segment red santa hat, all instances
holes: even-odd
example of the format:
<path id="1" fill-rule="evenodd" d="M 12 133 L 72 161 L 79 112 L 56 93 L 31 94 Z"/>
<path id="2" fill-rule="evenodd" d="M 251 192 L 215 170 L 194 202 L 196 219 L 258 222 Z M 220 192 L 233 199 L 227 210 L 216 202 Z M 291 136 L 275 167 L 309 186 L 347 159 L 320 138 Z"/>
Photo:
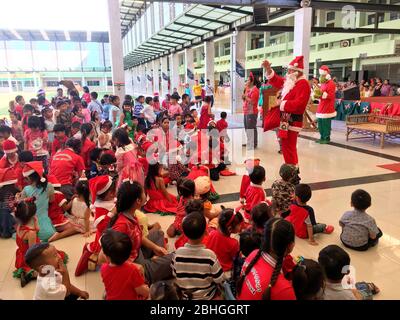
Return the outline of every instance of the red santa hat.
<path id="1" fill-rule="evenodd" d="M 17 183 L 17 176 L 15 172 L 12 168 L 1 168 L 0 171 L 0 188 L 7 185 L 11 185 Z"/>
<path id="2" fill-rule="evenodd" d="M 49 175 L 48 178 L 48 182 L 53 185 L 54 188 L 58 188 L 62 186 L 61 185 L 56 176 L 52 175 Z"/>
<path id="3" fill-rule="evenodd" d="M 97 196 L 97 195 L 101 195 L 108 191 L 112 185 L 113 181 L 111 177 L 107 175 L 103 175 L 105 176 L 98 176 L 94 178 L 89 181 L 89 188 L 92 200 L 92 203 L 95 203 Z"/>
<path id="4" fill-rule="evenodd" d="M 159 94 L 158 91 L 157 93 L 156 91 L 153 95 L 155 98 L 157 96 L 158 98 Z"/>
<path id="5" fill-rule="evenodd" d="M 289 64 L 288 69 L 294 70 L 297 71 L 304 72 L 304 56 L 296 56 Z"/>
<path id="6" fill-rule="evenodd" d="M 13 141 L 9 139 L 3 142 L 3 150 L 5 154 L 17 153 L 17 147 L 14 141 Z"/>
<path id="7" fill-rule="evenodd" d="M 330 77 L 331 72 L 328 66 L 324 65 L 322 65 L 319 69 L 319 73 L 320 75 L 324 75 L 326 79 L 330 80 L 331 76 Z"/>
<path id="8" fill-rule="evenodd" d="M 39 176 L 41 179 L 39 180 L 43 183 L 46 182 L 46 178 L 43 177 L 44 172 L 43 163 L 40 161 L 34 161 L 26 163 L 23 169 L 23 175 L 24 177 L 28 177 L 34 173 L 36 172 Z"/>

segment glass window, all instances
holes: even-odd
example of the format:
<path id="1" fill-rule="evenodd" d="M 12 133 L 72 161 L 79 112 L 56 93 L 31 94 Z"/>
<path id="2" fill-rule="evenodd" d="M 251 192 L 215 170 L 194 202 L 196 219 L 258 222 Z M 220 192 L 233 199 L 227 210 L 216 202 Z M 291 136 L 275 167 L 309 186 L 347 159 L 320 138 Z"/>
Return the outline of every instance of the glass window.
<path id="1" fill-rule="evenodd" d="M 98 80 L 87 80 L 87 86 L 91 87 L 96 86 L 100 86 L 100 81 Z"/>
<path id="2" fill-rule="evenodd" d="M 7 81 L 0 81 L 0 87 L 4 88 L 8 88 L 9 86 L 9 82 Z"/>
<path id="3" fill-rule="evenodd" d="M 46 86 L 49 87 L 58 87 L 59 85 L 58 81 L 46 81 Z"/>
<path id="4" fill-rule="evenodd" d="M 143 42 L 146 40 L 147 40 L 146 33 L 146 27 L 144 23 L 144 17 L 142 16 L 139 21 L 140 24 L 141 38 Z"/>
<path id="5" fill-rule="evenodd" d="M 153 3 L 154 9 L 154 21 L 155 33 L 156 33 L 161 29 L 160 25 L 160 4 L 159 2 L 155 2 Z"/>
<path id="6" fill-rule="evenodd" d="M 6 71 L 7 63 L 7 56 L 5 46 L 3 41 L 0 41 L 0 70 L 2 71 Z"/>
<path id="7" fill-rule="evenodd" d="M 111 80 L 107 80 L 107 86 L 113 86 L 113 81 Z"/>
<path id="8" fill-rule="evenodd" d="M 175 17 L 177 17 L 183 13 L 184 9 L 184 4 L 182 3 L 175 3 Z"/>
<path id="9" fill-rule="evenodd" d="M 111 70 L 111 59 L 110 44 L 108 43 L 104 43 L 104 56 L 105 66 L 106 70 Z"/>
<path id="10" fill-rule="evenodd" d="M 149 37 L 153 35 L 154 33 L 154 26 L 152 22 L 152 18 L 151 15 L 152 10 L 146 10 L 145 14 L 146 18 L 147 25 L 146 26 L 147 32 Z"/>
<path id="11" fill-rule="evenodd" d="M 228 55 L 230 55 L 231 48 L 230 46 L 230 42 L 226 42 L 225 44 L 224 42 L 224 46 L 223 50 L 225 51 L 223 51 L 225 56 Z"/>
<path id="12" fill-rule="evenodd" d="M 57 42 L 58 56 L 58 66 L 61 71 L 81 71 L 82 66 L 81 65 L 81 54 L 80 50 L 79 43 L 73 42 Z"/>
<path id="13" fill-rule="evenodd" d="M 33 64 L 31 50 L 30 46 L 30 42 L 22 41 L 6 41 L 7 52 L 8 64 L 8 69 L 15 71 L 33 71 Z"/>
<path id="14" fill-rule="evenodd" d="M 171 20 L 170 15 L 170 7 L 169 2 L 164 2 L 162 3 L 163 7 L 163 12 L 164 26 L 168 24 Z"/>
<path id="15" fill-rule="evenodd" d="M 264 47 L 264 33 L 251 33 L 250 44 L 250 50 L 252 50 L 262 48 Z"/>
<path id="16" fill-rule="evenodd" d="M 35 87 L 34 81 L 32 80 L 25 80 L 24 83 L 24 87 Z"/>
<path id="17" fill-rule="evenodd" d="M 335 13 L 333 10 L 332 12 L 328 12 L 326 16 L 326 20 L 328 21 L 335 20 Z"/>
<path id="18" fill-rule="evenodd" d="M 85 43 L 81 43 L 81 47 L 82 65 L 84 71 L 103 71 L 104 69 L 104 59 L 103 55 L 102 44 L 101 43 L 89 42 Z"/>

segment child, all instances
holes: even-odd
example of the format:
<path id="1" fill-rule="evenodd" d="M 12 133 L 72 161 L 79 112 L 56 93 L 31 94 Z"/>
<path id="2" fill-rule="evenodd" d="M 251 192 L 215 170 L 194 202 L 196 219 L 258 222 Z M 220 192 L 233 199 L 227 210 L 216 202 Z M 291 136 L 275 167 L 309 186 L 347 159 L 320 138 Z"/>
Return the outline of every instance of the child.
<path id="1" fill-rule="evenodd" d="M 16 186 L 19 190 L 23 190 L 28 184 L 24 176 L 23 175 L 23 169 L 26 163 L 34 161 L 33 160 L 33 156 L 31 152 L 29 151 L 22 151 L 19 155 L 19 162 L 16 163 L 13 169 L 17 177 L 17 182 Z"/>
<path id="2" fill-rule="evenodd" d="M 217 227 L 217 219 L 222 210 L 214 206 L 209 199 L 209 195 L 211 191 L 211 179 L 207 176 L 200 176 L 194 180 L 195 184 L 195 197 L 201 200 L 203 204 L 204 208 L 204 213 L 205 217 L 209 220 L 209 225 L 214 225 L 214 227 Z"/>
<path id="3" fill-rule="evenodd" d="M 251 210 L 251 217 L 252 225 L 251 229 L 255 232 L 259 233 L 260 235 L 264 234 L 264 229 L 266 224 L 268 220 L 274 217 L 271 206 L 269 206 L 267 202 L 262 202 L 257 205 Z"/>
<path id="4" fill-rule="evenodd" d="M 162 215 L 173 214 L 177 214 L 177 209 L 178 203 L 175 197 L 167 191 L 165 185 L 164 180 L 162 177 L 162 167 L 158 162 L 154 164 L 150 164 L 147 175 L 145 181 L 145 189 L 149 199 L 144 207 L 145 212 L 157 213 Z"/>
<path id="5" fill-rule="evenodd" d="M 212 120 L 211 117 L 212 112 L 211 111 L 211 97 L 209 96 L 207 97 L 205 97 L 203 105 L 201 108 L 201 113 L 199 122 L 197 127 L 199 128 L 197 129 L 203 130 L 207 129 L 207 127 L 210 121 Z M 195 119 L 196 119 L 194 115 L 192 114 Z"/>
<path id="6" fill-rule="evenodd" d="M 94 225 L 96 228 L 96 236 L 94 241 L 84 246 L 82 254 L 75 271 L 75 276 L 80 276 L 89 270 L 94 271 L 97 265 L 98 256 L 101 250 L 100 239 L 104 231 L 108 226 L 109 222 L 116 212 L 115 209 L 116 183 L 108 176 L 99 176 L 89 180 L 89 187 L 91 195 L 92 203 L 94 207 L 95 216 Z"/>
<path id="7" fill-rule="evenodd" d="M 137 266 L 128 260 L 132 249 L 132 243 L 130 238 L 125 234 L 110 229 L 105 232 L 101 238 L 101 244 L 103 251 L 108 263 L 103 264 L 101 268 L 101 275 L 105 288 L 106 300 L 146 300 L 149 295 L 149 287 L 145 284 L 145 280 Z"/>
<path id="8" fill-rule="evenodd" d="M 96 146 L 92 139 L 93 138 L 95 133 L 93 125 L 90 123 L 86 123 L 88 124 L 83 124 L 81 127 L 81 141 L 82 145 L 80 154 L 85 163 L 85 166 L 86 170 L 89 170 L 91 165 L 90 154 L 90 153 Z"/>
<path id="9" fill-rule="evenodd" d="M 70 135 L 72 138 L 80 140 L 82 136 L 81 137 L 81 132 L 80 132 L 82 124 L 79 122 L 73 122 L 71 125 Z M 67 131 L 69 131 L 68 129 Z"/>
<path id="10" fill-rule="evenodd" d="M 177 207 L 175 219 L 173 224 L 171 224 L 167 231 L 167 235 L 172 238 L 182 233 L 182 221 L 186 214 L 185 209 L 186 204 L 191 200 L 194 199 L 195 193 L 195 183 L 191 180 L 183 178 L 178 180 L 177 184 L 177 188 L 178 196 L 180 197 L 179 202 Z"/>
<path id="11" fill-rule="evenodd" d="M 15 217 L 17 221 L 16 238 L 17 248 L 15 266 L 16 270 L 13 275 L 16 278 L 20 278 L 21 283 L 21 287 L 25 287 L 35 276 L 34 272 L 25 261 L 24 257 L 29 248 L 35 244 L 40 242 L 38 235 L 39 227 L 36 215 L 36 207 L 34 198 L 27 198 L 17 203 L 15 213 Z"/>
<path id="12" fill-rule="evenodd" d="M 214 252 L 208 249 L 202 244 L 202 240 L 205 234 L 207 224 L 204 215 L 198 212 L 193 212 L 184 218 L 182 225 L 183 232 L 189 240 L 184 246 L 176 250 L 172 263 L 173 274 L 175 278 L 175 282 L 182 295 L 182 298 L 186 300 L 210 300 L 217 299 L 219 295 L 218 289 L 218 285 L 224 281 L 224 276 L 223 271 Z"/>
<path id="13" fill-rule="evenodd" d="M 266 225 L 263 242 L 260 249 L 250 254 L 243 266 L 242 273 L 237 286 L 238 296 L 238 300 L 297 300 L 291 283 L 285 279 L 281 271 L 285 257 L 292 252 L 294 247 L 295 235 L 293 227 L 289 222 L 279 218 L 274 218 L 269 220 Z"/>
<path id="14" fill-rule="evenodd" d="M 215 230 L 210 233 L 208 238 L 206 247 L 215 253 L 222 268 L 226 279 L 230 279 L 232 275 L 233 262 L 239 251 L 239 244 L 237 240 L 231 237 L 232 234 L 236 234 L 240 232 L 242 221 L 243 223 L 243 218 L 241 214 L 236 212 L 232 209 L 224 209 L 221 213 L 218 220 L 218 230 Z"/>
<path id="15" fill-rule="evenodd" d="M 18 166 L 18 162 L 19 160 L 18 155 L 18 151 L 17 146 L 13 140 L 5 140 L 2 145 L 4 155 L 0 160 L 0 168 L 13 168 L 17 166 Z"/>
<path id="16" fill-rule="evenodd" d="M 54 140 L 54 128 L 55 124 L 53 118 L 53 111 L 51 108 L 47 107 L 45 107 L 42 111 L 42 115 L 44 118 L 45 124 L 45 128 L 47 132 L 48 136 L 48 139 L 49 145 L 50 147 Z"/>
<path id="17" fill-rule="evenodd" d="M 30 117 L 34 114 L 34 109 L 32 105 L 28 104 L 23 107 L 23 112 L 22 125 L 24 133 L 28 130 L 28 121 Z"/>
<path id="18" fill-rule="evenodd" d="M 79 298 L 86 300 L 90 297 L 88 293 L 77 288 L 71 284 L 69 274 L 64 264 L 63 260 L 54 246 L 47 243 L 39 243 L 41 244 L 36 244 L 29 248 L 25 255 L 25 260 L 28 265 L 38 273 L 36 287 L 33 299 L 36 300 L 75 300 Z M 49 274 L 50 268 L 53 268 L 53 274 Z"/>
<path id="19" fill-rule="evenodd" d="M 107 153 L 103 153 L 100 158 L 99 162 L 100 168 L 98 175 L 108 175 L 112 177 L 113 178 L 118 179 L 118 173 L 115 168 L 116 164 L 116 159 L 114 155 Z"/>
<path id="20" fill-rule="evenodd" d="M 84 180 L 79 180 L 75 187 L 75 195 L 76 195 L 70 203 L 71 219 L 78 231 L 84 235 L 85 239 L 89 237 L 95 229 L 91 220 L 90 201 L 90 193 L 89 189 L 88 182 Z"/>
<path id="21" fill-rule="evenodd" d="M 107 120 L 102 123 L 100 127 L 101 131 L 98 138 L 98 148 L 107 150 L 111 150 L 112 148 L 112 135 L 111 131 L 112 129 L 112 125 L 111 121 Z"/>
<path id="22" fill-rule="evenodd" d="M 34 161 L 41 161 L 43 164 L 44 170 L 47 174 L 48 170 L 48 154 L 49 156 L 48 147 L 48 134 L 44 128 L 43 119 L 39 117 L 35 116 L 31 116 L 28 121 L 28 125 L 29 129 L 25 131 L 24 136 L 25 146 L 25 150 L 31 151 L 34 157 Z"/>
<path id="23" fill-rule="evenodd" d="M 50 241 L 51 238 L 56 235 L 56 231 L 48 215 L 49 202 L 53 201 L 54 195 L 54 189 L 52 185 L 48 183 L 46 176 L 45 176 L 42 162 L 38 161 L 35 161 L 26 163 L 23 169 L 23 175 L 28 181 L 29 185 L 24 188 L 21 195 L 22 199 L 27 198 L 35 197 L 35 202 L 37 209 L 36 213 L 40 229 L 38 235 L 41 241 L 45 242 Z"/>
<path id="24" fill-rule="evenodd" d="M 145 100 L 145 106 L 142 112 L 143 112 L 144 118 L 146 122 L 146 128 L 150 128 L 152 125 L 156 123 L 156 114 L 154 108 L 154 102 L 152 97 L 147 97 Z"/>
<path id="25" fill-rule="evenodd" d="M 171 103 L 168 110 L 168 115 L 170 118 L 174 118 L 177 115 L 181 115 L 183 112 L 182 108 L 178 102 L 180 99 L 180 97 L 178 93 L 175 93 L 171 95 L 170 100 L 171 98 Z"/>
<path id="26" fill-rule="evenodd" d="M 99 160 L 100 162 L 100 158 L 103 153 L 103 150 L 99 148 L 94 148 L 90 153 L 90 157 L 91 163 L 90 170 L 87 171 L 87 177 L 89 180 L 99 175 L 100 165 Z"/>
<path id="27" fill-rule="evenodd" d="M 346 212 L 339 221 L 339 223 L 342 228 L 341 241 L 348 248 L 359 251 L 366 251 L 370 248 L 376 246 L 382 236 L 382 231 L 378 228 L 374 218 L 367 214 L 366 211 L 371 205 L 371 197 L 369 193 L 361 189 L 354 191 L 351 197 L 351 205 L 355 210 Z"/>
<path id="28" fill-rule="evenodd" d="M 316 220 L 313 208 L 307 205 L 307 203 L 311 198 L 312 194 L 311 187 L 306 184 L 298 184 L 295 189 L 295 201 L 290 207 L 290 213 L 286 220 L 292 223 L 294 227 L 296 236 L 300 238 L 308 238 L 308 242 L 312 245 L 318 245 L 314 238 L 314 234 L 321 233 L 331 234 L 334 230 L 334 227 L 325 224 L 317 223 Z"/>
<path id="29" fill-rule="evenodd" d="M 65 149 L 65 145 L 68 139 L 66 135 L 66 131 L 67 131 L 64 125 L 62 124 L 56 124 L 53 129 L 54 133 L 54 139 L 52 143 L 51 153 L 53 157 L 57 151 Z"/>
<path id="30" fill-rule="evenodd" d="M 73 114 L 72 121 L 73 122 L 77 122 L 82 123 L 80 124 L 86 123 L 85 120 L 85 116 L 82 111 L 82 105 L 79 105 L 78 107 L 76 104 L 72 110 L 72 116 Z"/>
<path id="31" fill-rule="evenodd" d="M 275 181 L 272 185 L 272 194 L 273 204 L 275 211 L 275 215 L 279 215 L 283 218 L 286 218 L 290 213 L 290 206 L 294 198 L 295 194 L 295 182 L 297 174 L 297 168 L 293 165 L 287 164 L 283 164 L 280 169 L 279 175 L 280 173 L 281 179 Z"/>
<path id="32" fill-rule="evenodd" d="M 23 108 L 25 104 L 25 101 L 23 96 L 18 95 L 15 99 L 16 104 L 15 105 L 15 113 L 16 111 L 20 118 L 21 120 L 23 117 Z"/>
<path id="33" fill-rule="evenodd" d="M 72 120 L 72 114 L 68 112 L 68 105 L 66 101 L 62 100 L 58 102 L 57 101 L 56 107 L 57 111 L 56 116 L 56 123 L 59 124 L 63 124 L 67 130 L 67 135 L 69 134 L 68 130 L 71 126 Z"/>
<path id="34" fill-rule="evenodd" d="M 193 118 L 195 122 L 196 127 L 198 128 L 199 123 L 200 121 L 198 117 L 198 113 L 196 108 L 194 107 L 192 107 L 190 111 L 190 113 Z"/>
<path id="35" fill-rule="evenodd" d="M 253 170 L 255 166 L 259 166 L 260 164 L 260 159 L 256 158 L 255 159 L 249 158 L 244 162 L 246 170 L 246 173 L 243 175 L 241 183 L 240 194 L 240 201 L 243 205 L 245 202 L 245 195 L 247 190 L 250 186 L 251 183 L 249 175 Z"/>
<path id="36" fill-rule="evenodd" d="M 121 127 L 125 124 L 127 129 L 129 133 L 129 137 L 134 140 L 134 135 L 136 131 L 136 127 L 133 127 L 133 121 L 132 104 L 126 101 L 123 103 L 121 115 L 120 113 L 119 126 Z"/>
<path id="37" fill-rule="evenodd" d="M 0 238 L 4 238 L 6 239 L 11 238 L 15 230 L 14 226 L 15 224 L 15 220 L 12 213 L 14 206 L 15 196 L 19 191 L 15 185 L 17 182 L 17 176 L 14 169 L 10 168 L 2 168 L 0 171 L 0 205 L 1 203 L 0 212 Z"/>
<path id="38" fill-rule="evenodd" d="M 302 258 L 294 268 L 292 274 L 292 282 L 293 286 L 296 296 L 297 300 L 318 300 L 319 294 L 323 289 L 325 285 L 323 270 L 322 269 L 318 262 L 308 259 L 304 259 Z"/>
<path id="39" fill-rule="evenodd" d="M 17 115 L 15 112 L 11 112 L 10 114 L 11 126 L 11 133 L 13 137 L 17 140 L 19 146 L 22 147 L 24 142 L 23 139 L 23 133 L 22 122 L 19 120 L 18 119 Z"/>

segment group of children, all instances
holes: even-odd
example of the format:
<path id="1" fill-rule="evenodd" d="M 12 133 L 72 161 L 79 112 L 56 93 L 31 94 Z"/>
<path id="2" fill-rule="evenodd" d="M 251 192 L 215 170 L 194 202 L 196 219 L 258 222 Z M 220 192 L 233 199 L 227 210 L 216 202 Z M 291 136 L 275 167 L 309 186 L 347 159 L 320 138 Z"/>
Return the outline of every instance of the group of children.
<path id="1" fill-rule="evenodd" d="M 264 186 L 267 174 L 257 158 L 245 161 L 248 174 L 242 177 L 238 208 L 226 208 L 212 203 L 219 197 L 211 181 L 234 174 L 225 168 L 228 162 L 224 143 L 228 141 L 226 113 L 221 113 L 221 120 L 215 122 L 210 99 L 206 97 L 197 120 L 197 109 L 191 109 L 188 97 L 174 94 L 160 106 L 158 96 L 151 98 L 137 97 L 136 102 L 128 95 L 120 107 L 119 96 L 107 96 L 99 103 L 97 93 L 93 92 L 81 100 L 73 90 L 67 100 L 60 89 L 52 104 L 46 101 L 44 91 L 39 93 L 40 105 L 25 104 L 20 95 L 10 107 L 10 122 L 0 125 L 0 148 L 3 153 L 0 163 L 0 199 L 5 205 L 0 208 L 0 236 L 8 239 L 15 233 L 17 246 L 15 276 L 20 278 L 22 288 L 33 279 L 37 280 L 34 299 L 88 299 L 88 293 L 72 286 L 65 264 L 68 256 L 49 243 L 79 233 L 86 237 L 95 236 L 93 240 L 85 244 L 74 274 L 80 276 L 89 271 L 100 271 L 105 290 L 105 300 L 149 299 L 190 299 L 201 300 L 224 299 L 270 299 L 361 298 L 355 290 L 353 296 L 347 291 L 338 293 L 338 284 L 344 276 L 340 270 L 350 262 L 347 253 L 339 247 L 331 246 L 321 251 L 318 262 L 304 259 L 295 262 L 291 255 L 296 237 L 308 239 L 310 244 L 316 245 L 315 233 L 333 233 L 333 227 L 318 223 L 313 210 L 307 203 L 311 198 L 311 187 L 300 183 L 296 167 L 284 164 L 280 170 L 281 179 L 272 184 L 272 201 L 268 201 Z M 351 199 L 354 210 L 345 214 L 339 222 L 343 229 L 341 240 L 346 247 L 357 250 L 365 250 L 377 244 L 382 234 L 375 222 L 365 211 L 371 204 L 371 197 L 364 190 L 356 190 Z M 167 250 L 167 239 L 159 223 L 150 225 L 143 211 L 151 213 L 174 215 L 174 221 L 165 233 L 169 238 L 177 237 L 173 253 Z M 176 183 L 178 198 L 169 193 L 167 187 Z M 202 150 L 203 138 L 207 140 L 208 148 Z M 54 277 L 56 286 L 45 285 Z M 369 285 L 367 289 L 376 293 L 378 289 Z"/>

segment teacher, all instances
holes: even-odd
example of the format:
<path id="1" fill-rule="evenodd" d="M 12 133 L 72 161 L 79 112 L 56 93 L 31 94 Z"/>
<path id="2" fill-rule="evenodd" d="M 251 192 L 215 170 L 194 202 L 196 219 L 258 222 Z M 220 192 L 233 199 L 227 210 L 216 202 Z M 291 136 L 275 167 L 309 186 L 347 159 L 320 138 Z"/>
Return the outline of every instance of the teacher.
<path id="1" fill-rule="evenodd" d="M 242 97 L 243 101 L 244 125 L 246 131 L 247 141 L 247 150 L 255 150 L 258 146 L 258 137 L 257 128 L 258 110 L 259 90 L 256 85 L 256 81 L 251 71 L 246 84 L 244 93 Z M 246 144 L 242 145 L 246 147 Z"/>

